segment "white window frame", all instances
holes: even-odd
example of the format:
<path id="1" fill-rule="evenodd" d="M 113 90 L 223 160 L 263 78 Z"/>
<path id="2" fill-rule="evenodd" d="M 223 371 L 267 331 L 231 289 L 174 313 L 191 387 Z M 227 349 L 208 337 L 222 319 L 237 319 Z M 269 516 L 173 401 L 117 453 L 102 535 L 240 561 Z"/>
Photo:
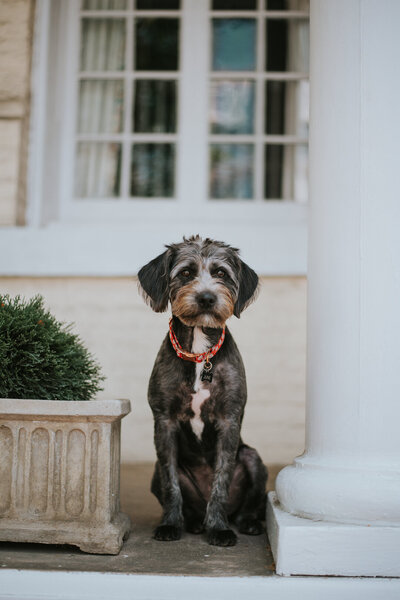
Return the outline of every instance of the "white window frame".
<path id="1" fill-rule="evenodd" d="M 266 201 L 258 196 L 254 200 L 208 201 L 208 145 L 210 138 L 208 131 L 208 82 L 210 75 L 210 20 L 214 14 L 209 8 L 210 0 L 182 0 L 180 29 L 181 59 L 179 76 L 179 138 L 176 151 L 176 199 L 129 199 L 70 202 L 73 182 L 73 140 L 76 116 L 77 84 L 76 78 L 79 42 L 79 0 L 37 0 L 36 7 L 32 84 L 32 103 L 28 179 L 28 222 L 26 227 L 3 230 L 0 240 L 0 253 L 3 243 L 15 249 L 9 262 L 0 259 L 0 273 L 20 275 L 132 275 L 146 261 L 162 250 L 164 244 L 194 233 L 221 239 L 240 247 L 244 258 L 262 275 L 304 275 L 306 270 L 307 206 L 293 201 Z"/>

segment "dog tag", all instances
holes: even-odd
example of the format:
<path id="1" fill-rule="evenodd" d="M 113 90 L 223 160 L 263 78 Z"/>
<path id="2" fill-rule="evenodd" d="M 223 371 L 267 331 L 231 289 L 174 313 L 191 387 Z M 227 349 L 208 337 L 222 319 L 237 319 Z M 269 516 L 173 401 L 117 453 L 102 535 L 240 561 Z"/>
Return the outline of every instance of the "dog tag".
<path id="1" fill-rule="evenodd" d="M 212 372 L 212 363 L 208 361 L 206 361 L 204 365 L 204 367 L 200 375 L 200 377 L 201 381 L 205 381 L 212 382 L 213 375 Z"/>

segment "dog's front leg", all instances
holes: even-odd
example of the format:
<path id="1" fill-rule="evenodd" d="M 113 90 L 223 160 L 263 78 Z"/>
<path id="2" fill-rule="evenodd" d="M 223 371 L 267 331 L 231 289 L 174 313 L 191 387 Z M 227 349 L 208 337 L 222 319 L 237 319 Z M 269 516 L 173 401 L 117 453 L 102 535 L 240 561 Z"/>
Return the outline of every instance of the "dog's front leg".
<path id="1" fill-rule="evenodd" d="M 240 438 L 240 427 L 239 423 L 225 420 L 218 425 L 218 436 L 216 452 L 215 471 L 210 498 L 207 508 L 205 523 L 208 542 L 213 545 L 224 546 L 231 546 L 236 544 L 237 537 L 233 531 L 229 529 L 227 516 L 225 508 L 228 499 L 229 489 L 236 463 L 236 459 Z"/>
<path id="2" fill-rule="evenodd" d="M 180 539 L 183 524 L 182 503 L 182 496 L 178 478 L 177 461 L 177 454 L 176 423 L 167 418 L 159 417 L 155 419 L 155 444 L 160 470 L 162 493 L 163 516 L 160 525 L 155 529 L 154 536 L 156 540 L 169 541 Z"/>

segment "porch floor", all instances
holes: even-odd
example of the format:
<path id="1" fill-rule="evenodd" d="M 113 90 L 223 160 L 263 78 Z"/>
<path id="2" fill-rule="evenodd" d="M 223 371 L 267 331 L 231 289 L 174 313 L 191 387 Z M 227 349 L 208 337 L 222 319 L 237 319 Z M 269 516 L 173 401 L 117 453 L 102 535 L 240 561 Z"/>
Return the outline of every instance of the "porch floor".
<path id="1" fill-rule="evenodd" d="M 130 516 L 133 530 L 118 556 L 93 555 L 86 554 L 71 546 L 63 546 L 34 544 L 0 543 L 0 569 L 20 569 L 97 572 L 164 575 L 225 576 L 269 576 L 274 574 L 274 564 L 266 533 L 259 536 L 249 536 L 238 534 L 239 539 L 236 546 L 226 548 L 211 546 L 206 542 L 204 535 L 183 534 L 181 540 L 174 542 L 159 542 L 152 539 L 152 532 L 159 520 L 161 512 L 158 502 L 149 491 L 153 465 L 148 463 L 121 465 L 121 500 L 122 510 Z M 276 475 L 282 466 L 273 465 L 269 467 L 270 476 L 268 490 L 273 489 Z"/>

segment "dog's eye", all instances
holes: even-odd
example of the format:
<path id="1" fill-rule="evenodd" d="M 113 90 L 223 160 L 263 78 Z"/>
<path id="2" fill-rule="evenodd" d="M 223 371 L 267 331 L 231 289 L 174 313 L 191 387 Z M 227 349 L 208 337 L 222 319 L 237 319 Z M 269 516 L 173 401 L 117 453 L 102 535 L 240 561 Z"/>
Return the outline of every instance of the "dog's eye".
<path id="1" fill-rule="evenodd" d="M 219 278 L 223 278 L 225 277 L 226 273 L 223 269 L 219 269 L 217 272 L 218 279 Z"/>
<path id="2" fill-rule="evenodd" d="M 190 276 L 190 270 L 186 269 L 182 270 L 180 274 L 185 278 L 191 277 Z"/>

